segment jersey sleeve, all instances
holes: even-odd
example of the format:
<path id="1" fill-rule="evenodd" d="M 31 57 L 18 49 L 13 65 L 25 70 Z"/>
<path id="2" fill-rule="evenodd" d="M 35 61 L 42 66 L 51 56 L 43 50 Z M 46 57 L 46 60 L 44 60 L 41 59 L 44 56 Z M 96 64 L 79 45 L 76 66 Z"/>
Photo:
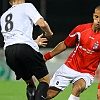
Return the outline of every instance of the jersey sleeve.
<path id="1" fill-rule="evenodd" d="M 65 45 L 69 47 L 72 46 L 78 42 L 78 34 L 80 30 L 79 31 L 79 26 L 76 27 L 71 31 L 69 35 L 64 41 L 64 43 L 67 44 Z"/>
<path id="2" fill-rule="evenodd" d="M 41 18 L 43 18 L 37 10 L 33 4 L 29 3 L 30 4 L 27 4 L 25 11 L 26 14 L 28 15 L 35 25 L 37 25 L 36 22 Z"/>

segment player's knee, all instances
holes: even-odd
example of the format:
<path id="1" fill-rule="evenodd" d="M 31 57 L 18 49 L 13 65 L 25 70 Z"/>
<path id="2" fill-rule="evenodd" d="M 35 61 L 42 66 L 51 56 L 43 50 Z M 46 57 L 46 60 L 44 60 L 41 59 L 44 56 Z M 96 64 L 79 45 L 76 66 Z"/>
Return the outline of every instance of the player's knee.
<path id="1" fill-rule="evenodd" d="M 79 85 L 75 86 L 72 90 L 72 94 L 74 94 L 76 96 L 80 96 L 81 93 L 85 90 L 85 86 Z"/>
<path id="2" fill-rule="evenodd" d="M 84 91 L 86 87 L 86 83 L 84 79 L 80 79 L 74 83 L 73 87 L 72 92 L 75 96 L 79 96 L 81 92 L 83 92 Z"/>
<path id="3" fill-rule="evenodd" d="M 47 75 L 39 79 L 39 82 L 45 82 L 49 84 L 50 82 L 50 75 L 48 73 Z"/>
<path id="4" fill-rule="evenodd" d="M 86 87 L 86 83 L 84 81 L 84 83 L 79 85 L 78 88 L 79 88 L 79 92 L 83 92 L 84 91 Z"/>
<path id="5" fill-rule="evenodd" d="M 80 93 L 84 91 L 85 87 L 86 86 L 79 85 L 77 89 L 77 93 L 78 92 Z"/>

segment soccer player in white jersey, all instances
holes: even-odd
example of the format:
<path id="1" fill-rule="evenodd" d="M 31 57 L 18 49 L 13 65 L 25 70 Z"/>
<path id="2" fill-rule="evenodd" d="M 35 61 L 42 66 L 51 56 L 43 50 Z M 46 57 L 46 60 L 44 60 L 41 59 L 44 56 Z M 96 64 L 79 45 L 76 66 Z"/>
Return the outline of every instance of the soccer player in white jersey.
<path id="1" fill-rule="evenodd" d="M 48 71 L 44 59 L 43 61 L 43 56 L 39 51 L 39 47 L 36 42 L 33 41 L 32 35 L 33 29 L 33 25 L 37 25 L 45 32 L 45 36 L 48 38 L 52 37 L 53 33 L 50 28 L 48 24 L 39 13 L 32 3 L 25 3 L 25 0 L 9 0 L 9 2 L 12 7 L 7 10 L 1 17 L 0 23 L 1 25 L 1 32 L 4 38 L 4 47 L 6 59 L 7 65 L 15 72 L 17 80 L 21 78 L 27 83 L 27 94 L 28 100 L 43 100 L 45 99 L 49 84 L 50 79 Z M 34 97 L 34 84 L 32 78 L 33 75 L 38 79 L 39 83 L 39 84 L 36 91 L 35 98 Z"/>

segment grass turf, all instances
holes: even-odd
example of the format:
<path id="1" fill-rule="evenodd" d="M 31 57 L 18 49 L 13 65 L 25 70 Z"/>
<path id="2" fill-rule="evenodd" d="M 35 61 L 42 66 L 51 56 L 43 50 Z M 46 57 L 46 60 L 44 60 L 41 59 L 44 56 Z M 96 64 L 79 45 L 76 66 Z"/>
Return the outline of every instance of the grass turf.
<path id="1" fill-rule="evenodd" d="M 22 81 L 5 81 L 1 80 L 0 83 L 0 100 L 27 100 L 26 95 L 26 84 Z M 96 100 L 97 85 L 97 82 L 94 82 L 92 86 L 87 89 L 86 91 L 81 94 L 81 99 L 79 100 Z M 68 88 L 67 88 L 57 96 L 53 99 L 51 100 L 59 100 L 64 99 L 62 100 L 67 100 L 71 92 L 71 86 L 70 84 Z"/>

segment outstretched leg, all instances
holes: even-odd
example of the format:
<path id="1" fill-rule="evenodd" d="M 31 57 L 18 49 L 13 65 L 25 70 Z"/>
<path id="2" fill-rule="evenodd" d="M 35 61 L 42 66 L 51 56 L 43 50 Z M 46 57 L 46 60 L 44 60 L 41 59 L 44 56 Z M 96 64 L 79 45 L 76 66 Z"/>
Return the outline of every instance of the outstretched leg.
<path id="1" fill-rule="evenodd" d="M 49 83 L 50 79 L 49 74 L 43 77 L 44 78 L 39 79 L 39 84 L 37 88 L 35 96 L 35 100 L 45 100 L 46 98 L 49 85 Z"/>

